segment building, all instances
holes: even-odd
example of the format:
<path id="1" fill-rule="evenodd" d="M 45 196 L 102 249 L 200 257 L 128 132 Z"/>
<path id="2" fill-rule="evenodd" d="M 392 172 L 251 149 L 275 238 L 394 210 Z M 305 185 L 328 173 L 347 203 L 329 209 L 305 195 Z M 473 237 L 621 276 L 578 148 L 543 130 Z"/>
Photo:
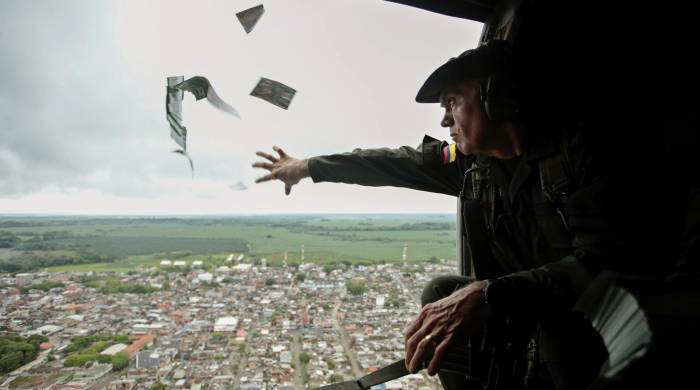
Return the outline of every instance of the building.
<path id="1" fill-rule="evenodd" d="M 236 330 L 238 323 L 238 317 L 221 317 L 217 319 L 214 328 L 214 332 L 232 332 Z"/>
<path id="2" fill-rule="evenodd" d="M 178 267 L 185 267 L 187 266 L 187 262 L 183 260 L 178 260 L 173 262 L 173 266 Z"/>
<path id="3" fill-rule="evenodd" d="M 377 307 L 383 307 L 385 304 L 385 296 L 380 294 L 376 297 L 376 301 L 375 303 Z"/>
<path id="4" fill-rule="evenodd" d="M 34 330 L 29 332 L 30 335 L 34 334 L 43 335 L 50 335 L 55 333 L 65 328 L 62 328 L 64 327 L 53 325 L 44 325 Z"/>
<path id="5" fill-rule="evenodd" d="M 192 263 L 192 267 L 197 268 L 201 268 L 203 265 L 203 261 L 201 260 L 194 260 Z"/>
<path id="6" fill-rule="evenodd" d="M 172 261 L 168 260 L 163 260 L 160 262 L 160 266 L 172 266 Z"/>
<path id="7" fill-rule="evenodd" d="M 161 354 L 149 351 L 139 351 L 136 355 L 136 369 L 146 369 L 159 368 L 160 366 Z"/>
<path id="8" fill-rule="evenodd" d="M 145 335 L 150 333 L 162 331 L 166 328 L 168 324 L 164 323 L 155 323 L 149 324 L 141 323 L 137 323 L 132 326 L 132 334 L 140 334 Z"/>
<path id="9" fill-rule="evenodd" d="M 289 351 L 282 351 L 280 354 L 280 363 L 285 364 L 291 364 L 292 360 L 292 353 Z"/>
<path id="10" fill-rule="evenodd" d="M 236 264 L 233 268 L 234 271 L 241 272 L 247 272 L 252 268 L 252 264 L 246 263 L 238 263 L 240 264 Z"/>
<path id="11" fill-rule="evenodd" d="M 176 369 L 173 374 L 172 378 L 175 380 L 184 380 L 186 377 L 186 371 L 183 369 Z"/>
<path id="12" fill-rule="evenodd" d="M 205 282 L 209 283 L 213 281 L 213 276 L 211 273 L 207 272 L 205 272 L 198 274 L 197 277 L 200 282 Z"/>
<path id="13" fill-rule="evenodd" d="M 24 285 L 29 284 L 32 282 L 33 278 L 33 274 L 29 273 L 17 273 L 15 279 L 15 283 L 18 285 Z"/>
<path id="14" fill-rule="evenodd" d="M 143 348 L 148 347 L 152 345 L 155 339 L 153 335 L 144 335 L 135 340 L 128 346 L 122 351 L 125 352 L 132 356 L 137 352 Z"/>
<path id="15" fill-rule="evenodd" d="M 111 346 L 100 352 L 100 354 L 113 356 L 114 355 L 122 351 L 127 348 L 126 344 L 119 343 Z"/>
<path id="16" fill-rule="evenodd" d="M 85 316 L 83 315 L 73 314 L 75 315 L 70 315 L 66 317 L 66 319 L 68 322 L 72 322 L 74 324 L 83 322 Z"/>
<path id="17" fill-rule="evenodd" d="M 102 378 L 112 370 L 112 364 L 93 364 L 90 368 L 80 369 L 74 372 L 69 382 L 65 384 L 65 388 L 85 388 Z"/>

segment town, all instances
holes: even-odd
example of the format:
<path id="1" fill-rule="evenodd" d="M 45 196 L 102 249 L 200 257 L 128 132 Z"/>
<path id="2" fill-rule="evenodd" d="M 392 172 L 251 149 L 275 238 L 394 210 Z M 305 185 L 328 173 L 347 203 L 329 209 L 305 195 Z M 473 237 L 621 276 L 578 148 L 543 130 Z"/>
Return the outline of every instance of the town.
<path id="1" fill-rule="evenodd" d="M 366 266 L 345 264 L 336 267 L 305 263 L 271 267 L 264 260 L 252 262 L 242 254 L 229 254 L 224 265 L 212 266 L 197 260 L 162 260 L 159 265 L 125 272 L 45 272 L 0 274 L 0 334 L 13 334 L 34 340 L 38 347 L 36 358 L 0 376 L 0 389 L 21 388 L 66 389 L 306 389 L 360 377 L 403 357 L 403 329 L 418 312 L 420 292 L 431 277 L 454 272 L 454 261 L 436 260 L 420 263 L 398 262 Z M 439 389 L 439 380 L 421 372 L 376 387 L 384 389 Z"/>

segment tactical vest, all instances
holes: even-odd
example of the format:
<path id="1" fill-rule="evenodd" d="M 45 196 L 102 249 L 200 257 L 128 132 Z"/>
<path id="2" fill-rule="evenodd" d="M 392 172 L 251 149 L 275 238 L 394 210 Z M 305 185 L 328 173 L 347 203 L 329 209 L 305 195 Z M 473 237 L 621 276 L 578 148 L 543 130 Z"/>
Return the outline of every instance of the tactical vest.
<path id="1" fill-rule="evenodd" d="M 478 156 L 470 163 L 464 174 L 462 190 L 459 196 L 461 207 L 460 214 L 463 220 L 461 237 L 466 241 L 462 244 L 462 274 L 475 276 L 479 279 L 496 278 L 507 272 L 499 267 L 492 254 L 491 242 L 499 212 L 499 204 L 502 200 L 503 192 L 491 177 L 491 159 L 484 156 Z M 572 238 L 565 207 L 569 195 L 573 189 L 573 171 L 567 151 L 567 146 L 562 143 L 561 147 L 553 154 L 540 159 L 536 163 L 539 176 L 539 185 L 532 189 L 532 196 L 535 218 L 541 231 L 547 242 L 555 247 L 571 247 Z"/>
<path id="2" fill-rule="evenodd" d="M 489 178 L 489 157 L 482 157 L 458 155 L 454 144 L 449 144 L 426 135 L 420 147 L 424 165 L 438 165 L 459 164 L 464 172 L 461 192 L 458 197 L 457 217 L 457 257 L 458 271 L 461 275 L 476 277 L 480 279 L 500 277 L 504 273 L 493 267 L 491 252 L 489 246 L 491 223 L 496 214 L 495 208 L 498 197 L 496 185 Z M 538 191 L 532 198 L 540 207 L 537 211 L 540 216 L 549 220 L 547 224 L 542 224 L 543 232 L 550 242 L 556 242 L 560 246 L 570 246 L 572 238 L 565 207 L 570 193 L 574 191 L 575 175 L 568 151 L 570 146 L 563 135 L 554 153 L 538 160 L 536 169 L 539 175 L 539 184 Z M 485 260 L 474 265 L 472 260 L 478 257 Z"/>

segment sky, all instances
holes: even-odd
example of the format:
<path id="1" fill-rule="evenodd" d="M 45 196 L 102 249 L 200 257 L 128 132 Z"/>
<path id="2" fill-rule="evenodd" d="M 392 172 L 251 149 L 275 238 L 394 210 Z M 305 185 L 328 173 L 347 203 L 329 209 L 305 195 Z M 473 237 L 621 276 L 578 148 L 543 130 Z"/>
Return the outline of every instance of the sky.
<path id="1" fill-rule="evenodd" d="M 281 182 L 253 184 L 266 171 L 252 168 L 256 150 L 270 151 L 275 144 L 297 158 L 351 151 L 355 148 L 418 146 L 425 133 L 440 139 L 450 138 L 439 122 L 442 114 L 437 104 L 415 104 L 414 95 L 427 76 L 447 59 L 477 45 L 481 24 L 378 0 L 266 0 L 265 13 L 251 33 L 246 34 L 234 14 L 261 3 L 247 0 L 197 1 L 182 0 L 138 1 L 48 0 L 44 1 L 4 0 L 0 20 L 0 72 L 3 76 L 0 103 L 0 214 L 27 213 L 52 214 L 255 214 L 284 213 L 453 213 L 455 198 L 389 187 L 373 188 L 302 180 L 287 197 Z M 188 129 L 188 152 L 196 164 L 193 178 L 185 158 L 170 152 L 178 147 L 170 138 L 164 107 L 166 76 L 207 76 L 220 97 L 237 109 L 242 119 L 225 114 L 186 93 L 183 105 L 184 124 Z M 248 95 L 261 77 L 281 81 L 298 91 L 287 111 Z M 240 181 L 249 189 L 237 192 L 228 187 Z"/>

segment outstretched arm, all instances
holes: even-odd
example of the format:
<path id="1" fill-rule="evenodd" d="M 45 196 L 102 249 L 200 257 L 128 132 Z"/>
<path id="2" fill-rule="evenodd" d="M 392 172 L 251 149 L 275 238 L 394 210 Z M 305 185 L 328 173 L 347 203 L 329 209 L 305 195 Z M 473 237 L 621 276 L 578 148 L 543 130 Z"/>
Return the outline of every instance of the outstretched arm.
<path id="1" fill-rule="evenodd" d="M 258 156 L 265 158 L 266 162 L 257 162 L 252 166 L 269 170 L 271 174 L 258 178 L 257 183 L 275 179 L 284 181 L 287 195 L 293 185 L 306 177 L 311 177 L 314 182 L 333 182 L 371 186 L 391 186 L 445 194 L 455 196 L 460 192 L 462 181 L 462 167 L 466 164 L 463 160 L 471 157 L 459 155 L 452 163 L 442 164 L 442 149 L 448 144 L 426 137 L 418 148 L 406 146 L 398 148 L 357 149 L 350 153 L 335 154 L 300 160 L 289 156 L 278 147 L 272 147 L 280 156 L 275 157 L 263 152 L 257 152 Z"/>

